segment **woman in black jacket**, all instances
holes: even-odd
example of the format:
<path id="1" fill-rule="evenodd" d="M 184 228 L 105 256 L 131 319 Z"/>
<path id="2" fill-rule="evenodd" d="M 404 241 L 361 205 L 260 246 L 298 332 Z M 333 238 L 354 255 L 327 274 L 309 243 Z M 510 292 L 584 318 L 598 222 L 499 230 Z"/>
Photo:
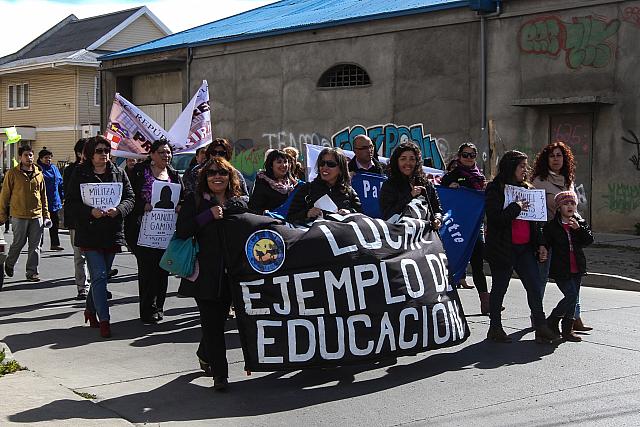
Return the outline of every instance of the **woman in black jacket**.
<path id="1" fill-rule="evenodd" d="M 158 265 L 165 250 L 137 245 L 142 216 L 146 212 L 152 210 L 151 199 L 153 184 L 156 181 L 168 182 L 182 185 L 181 179 L 177 171 L 171 167 L 172 148 L 167 140 L 157 140 L 152 143 L 150 150 L 150 159 L 134 165 L 132 186 L 135 194 L 134 219 L 131 227 L 127 227 L 130 233 L 127 237 L 128 244 L 136 257 L 138 269 L 139 301 L 139 309 L 140 319 L 145 323 L 156 323 L 163 319 L 165 301 L 168 283 L 168 273 Z M 179 211 L 179 204 L 175 209 Z"/>
<path id="2" fill-rule="evenodd" d="M 394 150 L 389 161 L 389 179 L 383 183 L 381 190 L 380 203 L 383 219 L 387 220 L 396 214 L 403 214 L 407 206 L 413 199 L 421 196 L 424 197 L 429 210 L 429 219 L 434 229 L 438 230 L 441 226 L 442 210 L 438 196 L 434 186 L 428 180 L 422 168 L 423 164 L 422 155 L 418 146 L 412 142 L 405 142 L 398 145 Z"/>
<path id="3" fill-rule="evenodd" d="M 314 220 L 323 214 L 322 210 L 314 205 L 316 201 L 325 195 L 329 196 L 337 208 L 337 213 L 344 214 L 356 212 L 361 212 L 361 202 L 355 191 L 350 184 L 350 176 L 348 170 L 348 159 L 339 148 L 324 148 L 319 154 L 316 168 L 318 175 L 313 181 L 302 186 L 293 198 L 287 217 L 288 221 L 295 223 L 305 223 Z"/>
<path id="4" fill-rule="evenodd" d="M 224 333 L 224 324 L 228 313 L 231 300 L 227 274 L 224 265 L 223 228 L 225 215 L 247 211 L 246 196 L 242 196 L 240 181 L 232 165 L 222 157 L 212 157 L 203 165 L 196 191 L 188 197 L 179 213 L 175 236 L 181 239 L 196 238 L 199 244 L 198 265 L 193 277 L 182 279 L 179 290 L 179 294 L 195 298 L 200 314 L 202 335 L 197 354 L 201 367 L 206 373 L 214 378 L 214 389 L 221 390 L 227 387 L 228 371 Z"/>
<path id="5" fill-rule="evenodd" d="M 101 136 L 88 138 L 84 148 L 85 161 L 76 168 L 69 184 L 66 204 L 75 220 L 75 238 L 73 244 L 81 249 L 86 258 L 91 280 L 91 284 L 86 302 L 85 323 L 89 321 L 91 327 L 100 328 L 100 336 L 107 338 L 111 336 L 109 308 L 106 289 L 109 272 L 116 253 L 120 251 L 125 242 L 123 228 L 123 218 L 133 210 L 134 194 L 127 175 L 110 161 L 110 142 Z M 105 210 L 89 206 L 82 201 L 81 185 L 91 183 L 122 183 L 122 194 L 118 205 Z"/>
<path id="6" fill-rule="evenodd" d="M 289 155 L 281 150 L 271 150 L 267 156 L 264 163 L 264 170 L 257 173 L 252 193 L 249 202 L 249 209 L 256 214 L 262 215 L 265 211 L 277 208 L 285 202 L 297 184 L 297 180 L 291 175 L 291 159 Z"/>
<path id="7" fill-rule="evenodd" d="M 463 187 L 479 191 L 483 191 L 486 186 L 486 178 L 476 164 L 477 148 L 473 143 L 464 143 L 459 146 L 456 159 L 452 161 L 449 170 L 443 177 L 441 181 L 441 186 L 452 188 L 456 188 Z M 481 307 L 481 314 L 485 315 L 489 314 L 489 295 L 486 280 L 483 269 L 484 231 L 481 225 L 478 238 L 476 240 L 470 260 L 472 270 L 473 280 L 479 295 Z M 468 289 L 473 288 L 473 286 L 467 284 L 463 277 L 458 285 Z"/>
<path id="8" fill-rule="evenodd" d="M 548 328 L 543 309 L 540 289 L 540 277 L 537 262 L 536 251 L 542 259 L 546 259 L 547 254 L 542 233 L 542 223 L 517 219 L 521 212 L 529 207 L 528 201 L 515 201 L 504 207 L 505 197 L 505 184 L 530 189 L 531 185 L 526 181 L 528 166 L 527 155 L 515 150 L 506 152 L 500 160 L 498 167 L 498 174 L 494 180 L 488 184 L 485 193 L 487 223 L 485 257 L 489 263 L 492 276 L 492 289 L 490 295 L 490 326 L 487 336 L 488 340 L 505 343 L 512 341 L 502 328 L 501 317 L 502 305 L 513 271 L 516 271 L 526 290 L 528 303 L 536 331 L 536 342 L 551 342 L 559 337 Z"/>

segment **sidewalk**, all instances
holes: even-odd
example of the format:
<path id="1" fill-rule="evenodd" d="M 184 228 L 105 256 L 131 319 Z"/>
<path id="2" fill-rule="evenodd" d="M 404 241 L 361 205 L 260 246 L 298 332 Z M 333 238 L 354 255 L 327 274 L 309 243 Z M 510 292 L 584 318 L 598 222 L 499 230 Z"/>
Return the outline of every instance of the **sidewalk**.
<path id="1" fill-rule="evenodd" d="M 594 233 L 594 244 L 584 249 L 587 257 L 587 266 L 588 274 L 584 277 L 582 285 L 584 286 L 636 291 L 640 291 L 640 236 L 602 233 Z"/>

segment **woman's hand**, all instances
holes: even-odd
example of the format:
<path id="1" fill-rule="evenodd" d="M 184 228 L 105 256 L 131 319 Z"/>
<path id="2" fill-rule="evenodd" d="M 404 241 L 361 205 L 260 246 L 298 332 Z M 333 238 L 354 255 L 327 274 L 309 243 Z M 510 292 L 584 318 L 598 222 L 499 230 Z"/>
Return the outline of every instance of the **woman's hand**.
<path id="1" fill-rule="evenodd" d="M 347 209 L 342 208 L 344 209 L 338 209 L 338 214 L 345 215 L 349 214 L 350 213 L 352 212 Z"/>
<path id="2" fill-rule="evenodd" d="M 456 182 L 452 182 L 449 186 L 449 188 L 453 188 L 456 189 L 460 187 L 460 185 Z"/>
<path id="3" fill-rule="evenodd" d="M 307 218 L 311 219 L 312 218 L 316 218 L 322 215 L 322 211 L 321 209 L 316 207 L 312 207 L 307 213 Z"/>
<path id="4" fill-rule="evenodd" d="M 514 202 L 519 205 L 521 209 L 521 211 L 527 211 L 529 206 L 529 202 L 526 200 L 518 200 Z"/>
<path id="5" fill-rule="evenodd" d="M 152 210 L 152 205 L 149 203 L 145 203 L 144 210 L 146 212 L 148 212 Z"/>
<path id="6" fill-rule="evenodd" d="M 94 207 L 91 211 L 91 214 L 95 219 L 102 218 L 104 215 L 106 213 L 101 210 Z"/>
<path id="7" fill-rule="evenodd" d="M 178 213 L 180 212 L 181 206 L 182 205 L 177 205 L 175 208 L 175 212 Z"/>
<path id="8" fill-rule="evenodd" d="M 539 261 L 542 263 L 546 261 L 548 257 L 548 252 L 546 248 L 546 247 L 541 245 L 540 247 L 539 245 L 538 255 L 539 253 Z"/>
<path id="9" fill-rule="evenodd" d="M 431 223 L 432 226 L 435 231 L 438 231 L 441 227 L 442 223 L 440 218 L 435 218 Z"/>
<path id="10" fill-rule="evenodd" d="M 214 206 L 210 208 L 211 213 L 212 212 L 214 219 L 222 219 L 223 217 L 223 209 L 222 207 L 218 205 L 219 206 Z"/>
<path id="11" fill-rule="evenodd" d="M 119 211 L 115 208 L 111 208 L 104 212 L 105 215 L 110 217 L 111 218 L 115 218 L 119 213 Z"/>
<path id="12" fill-rule="evenodd" d="M 424 186 L 413 186 L 411 193 L 412 197 L 416 197 L 420 195 L 424 190 L 426 193 L 426 190 Z"/>

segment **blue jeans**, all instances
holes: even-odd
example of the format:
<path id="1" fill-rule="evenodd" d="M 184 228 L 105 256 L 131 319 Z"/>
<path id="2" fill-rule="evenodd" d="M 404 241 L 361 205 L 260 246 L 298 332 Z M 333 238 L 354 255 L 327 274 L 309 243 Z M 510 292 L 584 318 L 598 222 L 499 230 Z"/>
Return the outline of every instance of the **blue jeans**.
<path id="1" fill-rule="evenodd" d="M 112 264 L 115 257 L 115 253 L 107 253 L 100 251 L 89 250 L 83 252 L 86 258 L 88 268 L 91 280 L 91 285 L 87 297 L 86 304 L 86 308 L 89 312 L 97 314 L 99 321 L 110 321 L 108 298 L 107 300 L 107 290 L 108 274 L 111 269 Z"/>
<path id="2" fill-rule="evenodd" d="M 490 327 L 502 327 L 501 320 L 501 313 L 504 297 L 508 288 L 512 273 L 515 270 L 524 286 L 527 294 L 527 299 L 535 327 L 545 326 L 546 322 L 542 304 L 542 299 L 540 291 L 540 278 L 537 259 L 531 246 L 527 244 L 523 245 L 517 245 L 513 244 L 511 254 L 511 265 L 507 266 L 490 263 L 490 268 L 492 276 L 492 286 L 490 296 Z"/>
<path id="3" fill-rule="evenodd" d="M 552 248 L 548 248 L 548 256 L 546 261 L 542 263 L 538 263 L 538 267 L 540 275 L 540 286 L 541 298 L 544 299 L 544 296 L 548 279 L 550 268 L 550 264 L 552 252 Z"/>
<path id="4" fill-rule="evenodd" d="M 579 291 L 580 289 L 578 285 L 577 293 L 577 297 L 575 309 L 574 319 L 580 319 L 581 317 L 581 313 L 580 298 Z"/>
<path id="5" fill-rule="evenodd" d="M 581 274 L 571 274 L 570 278 L 566 279 L 556 279 L 556 283 L 563 294 L 563 298 L 559 301 L 557 305 L 550 314 L 551 317 L 562 317 L 566 319 L 574 319 L 578 297 L 578 292 L 581 282 Z"/>

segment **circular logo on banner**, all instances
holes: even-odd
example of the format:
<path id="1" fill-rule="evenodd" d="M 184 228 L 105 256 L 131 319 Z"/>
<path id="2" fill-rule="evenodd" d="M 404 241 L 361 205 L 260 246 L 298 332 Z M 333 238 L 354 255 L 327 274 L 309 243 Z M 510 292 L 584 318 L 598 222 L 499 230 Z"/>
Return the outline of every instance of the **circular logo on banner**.
<path id="1" fill-rule="evenodd" d="M 268 274 L 276 271 L 281 267 L 285 260 L 285 249 L 284 240 L 281 235 L 274 231 L 270 230 L 260 230 L 253 233 L 247 240 L 245 247 L 245 252 L 248 262 L 255 271 L 262 274 Z"/>

